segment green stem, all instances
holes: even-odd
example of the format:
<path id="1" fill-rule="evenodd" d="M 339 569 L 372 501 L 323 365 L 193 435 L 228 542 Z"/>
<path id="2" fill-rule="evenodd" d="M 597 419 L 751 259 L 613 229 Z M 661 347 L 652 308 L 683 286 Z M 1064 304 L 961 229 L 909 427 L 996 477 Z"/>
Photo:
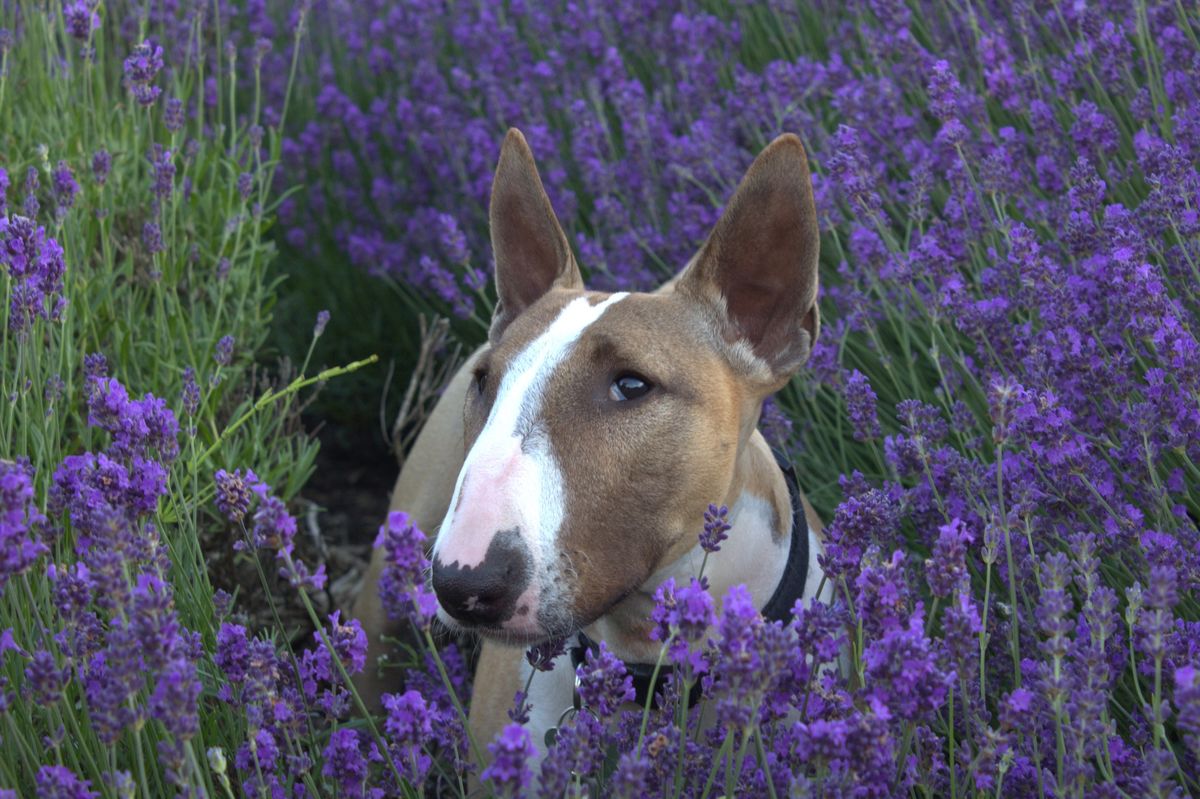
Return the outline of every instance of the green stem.
<path id="1" fill-rule="evenodd" d="M 374 354 L 369 357 L 344 366 L 327 369 L 310 378 L 298 377 L 282 390 L 276 391 L 268 389 L 251 408 L 221 432 L 217 439 L 192 465 L 193 470 L 199 468 L 199 464 L 208 460 L 220 447 L 226 439 L 259 411 L 276 400 L 289 396 L 311 385 L 353 372 L 365 366 L 373 364 L 379 360 L 379 356 Z"/>

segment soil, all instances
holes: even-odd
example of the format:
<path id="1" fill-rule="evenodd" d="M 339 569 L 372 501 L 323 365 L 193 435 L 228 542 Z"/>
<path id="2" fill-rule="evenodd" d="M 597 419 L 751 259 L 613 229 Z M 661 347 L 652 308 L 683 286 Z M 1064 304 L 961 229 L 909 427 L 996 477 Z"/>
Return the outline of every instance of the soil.
<path id="1" fill-rule="evenodd" d="M 323 554 L 329 579 L 329 593 L 333 606 L 348 610 L 357 592 L 379 528 L 386 516 L 391 491 L 399 470 L 397 462 L 378 430 L 370 431 L 315 424 L 307 420 L 309 429 L 317 429 L 316 436 L 321 442 L 315 471 L 295 502 L 301 524 L 313 534 L 314 545 L 325 550 Z"/>

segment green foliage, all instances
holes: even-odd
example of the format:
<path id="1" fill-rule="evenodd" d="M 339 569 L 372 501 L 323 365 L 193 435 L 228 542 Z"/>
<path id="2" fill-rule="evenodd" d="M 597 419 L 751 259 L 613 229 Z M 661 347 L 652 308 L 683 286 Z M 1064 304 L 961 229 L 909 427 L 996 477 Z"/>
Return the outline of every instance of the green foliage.
<path id="1" fill-rule="evenodd" d="M 148 108 L 138 104 L 122 84 L 122 62 L 131 48 L 110 18 L 84 43 L 69 37 L 60 7 L 9 3 L 0 8 L 0 28 L 15 32 L 16 44 L 3 53 L 0 90 L 0 167 L 9 175 L 8 213 L 27 215 L 31 192 L 40 206 L 35 223 L 61 245 L 66 268 L 61 291 L 65 304 L 57 318 L 37 318 L 22 330 L 11 317 L 10 304 L 19 278 L 0 266 L 4 305 L 0 313 L 0 460 L 31 462 L 38 506 L 45 511 L 53 474 L 65 457 L 104 448 L 109 436 L 87 423 L 84 356 L 104 354 L 111 374 L 135 397 L 148 393 L 165 400 L 180 421 L 181 455 L 170 465 L 169 493 L 159 504 L 154 521 L 168 553 L 178 619 L 212 650 L 218 623 L 203 540 L 233 543 L 213 512 L 213 471 L 249 464 L 286 499 L 296 494 L 313 471 L 318 445 L 302 431 L 298 418 L 299 392 L 359 366 L 330 370 L 309 378 L 263 359 L 282 280 L 269 270 L 277 251 L 268 234 L 277 200 L 271 183 L 280 147 L 280 127 L 268 126 L 258 147 L 250 130 L 264 121 L 236 110 L 237 98 L 257 75 L 229 62 L 217 77 L 218 101 L 211 109 L 200 99 L 206 76 L 203 61 L 177 59 L 161 98 Z M 139 796 L 165 796 L 171 791 L 157 764 L 162 728 L 149 722 L 107 748 L 91 730 L 80 680 L 70 680 L 64 701 L 45 706 L 22 700 L 8 713 L 0 762 L 0 784 L 32 797 L 34 772 L 41 763 L 65 765 L 107 796 L 117 795 L 105 777 L 114 769 L 136 772 Z M 0 630 L 11 629 L 18 646 L 63 654 L 51 638 L 60 624 L 44 564 L 10 582 L 0 597 Z M 206 690 L 200 733 L 190 743 L 188 785 L 217 796 L 221 778 L 206 765 L 205 750 L 215 746 L 231 754 L 245 738 L 245 719 L 213 696 L 212 663 L 200 667 Z M 46 558 L 62 567 L 75 561 L 76 536 L 64 518 L 50 518 L 47 530 L 63 529 Z M 52 174 L 64 162 L 81 188 L 69 207 L 59 208 Z M 170 129 L 163 118 L 167 98 L 178 98 L 191 113 L 180 128 Z M 9 685 L 21 685 L 24 660 L 9 654 L 0 670 Z M 112 169 L 102 181 L 93 174 L 93 154 L 109 152 Z M 187 369 L 199 388 L 198 406 L 190 411 L 183 393 Z M 219 33 L 196 25 L 191 38 L 201 45 Z M 244 197 L 236 181 L 243 172 L 254 176 L 253 190 Z M 232 337 L 232 356 L 218 360 L 219 341 Z M 148 224 L 161 231 L 161 249 L 144 235 Z M 155 159 L 174 170 L 171 176 L 156 175 Z M 38 188 L 26 191 L 28 172 L 37 176 Z"/>

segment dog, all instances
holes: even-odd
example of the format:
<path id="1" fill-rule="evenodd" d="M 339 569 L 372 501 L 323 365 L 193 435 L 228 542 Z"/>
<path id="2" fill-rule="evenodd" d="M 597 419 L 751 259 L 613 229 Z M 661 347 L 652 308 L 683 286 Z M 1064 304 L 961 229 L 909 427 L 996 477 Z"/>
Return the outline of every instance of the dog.
<path id="1" fill-rule="evenodd" d="M 697 538 L 709 503 L 728 505 L 729 536 L 704 570 L 715 598 L 738 582 L 746 585 L 759 608 L 786 615 L 795 599 L 810 601 L 826 587 L 819 568 L 822 522 L 756 427 L 764 399 L 787 383 L 805 363 L 818 334 L 818 227 L 807 158 L 799 137 L 785 133 L 756 157 L 702 248 L 675 278 L 654 293 L 588 291 L 521 132 L 511 128 L 504 139 L 491 193 L 490 214 L 497 299 L 487 341 L 452 378 L 413 446 L 390 502 L 432 534 L 432 578 L 441 622 L 453 630 L 476 632 L 483 638 L 468 724 L 481 749 L 508 723 L 507 711 L 530 674 L 523 647 L 549 639 L 569 637 L 573 646 L 531 684 L 529 728 L 540 753 L 545 733 L 576 700 L 574 670 L 584 648 L 602 641 L 634 671 L 657 658 L 659 643 L 649 638 L 654 591 L 668 576 L 683 584 L 696 574 L 703 557 Z M 372 665 L 391 630 L 376 590 L 385 563 L 376 550 L 353 612 L 368 633 Z M 370 668 L 358 686 L 369 703 L 388 688 Z"/>

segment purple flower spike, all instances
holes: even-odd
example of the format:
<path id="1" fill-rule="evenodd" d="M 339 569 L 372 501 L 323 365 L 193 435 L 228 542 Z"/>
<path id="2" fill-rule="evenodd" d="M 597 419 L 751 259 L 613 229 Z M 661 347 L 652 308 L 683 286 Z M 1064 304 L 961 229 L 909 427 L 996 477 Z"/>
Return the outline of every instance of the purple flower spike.
<path id="1" fill-rule="evenodd" d="M 331 315 L 328 310 L 323 310 L 318 313 L 314 326 L 313 333 L 314 338 L 318 338 L 323 334 L 330 319 Z"/>
<path id="2" fill-rule="evenodd" d="M 59 161 L 57 166 L 52 172 L 52 183 L 55 199 L 58 207 L 62 212 L 73 206 L 80 187 L 66 161 Z"/>
<path id="3" fill-rule="evenodd" d="M 33 485 L 34 469 L 26 460 L 16 462 L 0 461 L 0 593 L 10 578 L 28 569 L 48 548 L 42 541 L 41 530 L 46 521 L 35 501 Z"/>
<path id="4" fill-rule="evenodd" d="M 63 13 L 68 34 L 81 41 L 86 41 L 90 36 L 92 32 L 100 28 L 101 22 L 94 3 L 88 2 L 88 0 L 76 0 L 65 6 Z"/>
<path id="5" fill-rule="evenodd" d="M 401 695 L 385 694 L 381 700 L 386 714 L 384 726 L 391 743 L 399 753 L 397 763 L 408 777 L 417 782 L 422 781 L 432 764 L 431 758 L 423 751 L 423 747 L 433 736 L 432 710 L 419 691 L 410 690 Z"/>
<path id="6" fill-rule="evenodd" d="M 172 97 L 165 102 L 163 113 L 163 119 L 164 125 L 169 132 L 176 133 L 184 128 L 185 120 L 185 111 L 183 101 L 178 98 Z"/>
<path id="7" fill-rule="evenodd" d="M 957 117 L 958 115 L 960 84 L 948 61 L 940 60 L 933 65 L 932 74 L 927 90 L 930 100 L 929 109 L 936 118 L 944 122 Z"/>
<path id="8" fill-rule="evenodd" d="M 149 158 L 154 174 L 154 181 L 153 192 L 156 198 L 161 202 L 170 196 L 174 188 L 174 179 L 176 172 L 172 151 L 167 149 L 156 146 L 154 151 Z"/>
<path id="9" fill-rule="evenodd" d="M 8 217 L 0 217 L 0 268 L 6 268 L 13 281 L 9 325 L 14 332 L 22 336 L 37 318 L 53 321 L 58 320 L 66 306 L 66 300 L 63 296 L 63 280 L 66 269 L 63 248 L 30 218 L 15 215 Z"/>
<path id="10" fill-rule="evenodd" d="M 80 779 L 66 767 L 46 765 L 40 768 L 36 774 L 37 795 L 43 799 L 98 799 L 99 793 L 91 790 L 90 781 Z"/>
<path id="11" fill-rule="evenodd" d="M 101 149 L 93 153 L 92 162 L 92 170 L 94 179 L 97 185 L 104 186 L 111 168 L 112 160 L 110 155 L 107 150 Z"/>
<path id="12" fill-rule="evenodd" d="M 704 514 L 704 527 L 699 537 L 701 547 L 705 552 L 712 553 L 719 551 L 721 542 L 727 539 L 727 534 L 732 526 L 727 522 L 728 508 L 723 505 L 718 507 L 714 504 L 710 504 Z"/>
<path id="13" fill-rule="evenodd" d="M 488 746 L 488 750 L 492 757 L 492 763 L 481 773 L 481 779 L 489 781 L 500 796 L 509 797 L 523 796 L 532 779 L 529 761 L 534 752 L 532 737 L 525 727 L 514 723 L 506 726 Z"/>
<path id="14" fill-rule="evenodd" d="M 876 179 L 860 139 L 858 130 L 851 126 L 841 125 L 836 132 L 833 143 L 833 152 L 828 161 L 829 168 L 847 200 L 860 206 L 867 211 L 876 211 L 880 209 L 882 201 L 876 189 Z"/>
<path id="15" fill-rule="evenodd" d="M 609 650 L 605 642 L 601 640 L 598 650 L 588 652 L 584 663 L 577 668 L 577 675 L 579 679 L 579 694 L 585 706 L 601 718 L 609 718 L 615 714 L 623 703 L 634 701 L 636 694 L 633 685 L 632 677 L 628 675 L 624 663 Z"/>
<path id="16" fill-rule="evenodd" d="M 230 335 L 225 335 L 217 343 L 213 357 L 218 366 L 225 367 L 229 366 L 231 362 L 234 348 L 234 338 Z"/>
<path id="17" fill-rule="evenodd" d="M 252 173 L 247 172 L 239 174 L 236 183 L 236 187 L 239 195 L 243 201 L 248 200 L 253 192 L 255 183 L 255 179 Z"/>
<path id="18" fill-rule="evenodd" d="M 152 255 L 165 251 L 165 247 L 160 226 L 154 222 L 146 222 L 143 227 L 142 240 L 147 252 Z"/>
<path id="19" fill-rule="evenodd" d="M 867 441 L 880 437 L 881 431 L 877 411 L 877 397 L 866 376 L 856 369 L 852 371 L 846 382 L 844 393 L 853 430 L 854 438 L 859 441 Z"/>
<path id="20" fill-rule="evenodd" d="M 349 797 L 365 797 L 364 789 L 368 774 L 368 762 L 364 752 L 364 743 L 358 731 L 350 728 L 342 728 L 335 731 L 323 752 L 325 762 L 322 771 L 323 775 L 336 781 L 343 795 Z"/>
<path id="21" fill-rule="evenodd" d="M 974 541 L 974 537 L 965 523 L 957 518 L 939 528 L 939 536 L 934 546 L 932 557 L 926 561 L 926 575 L 931 590 L 934 596 L 945 597 L 967 579 L 966 554 L 967 545 Z"/>
<path id="22" fill-rule="evenodd" d="M 381 600 L 390 618 L 397 619 L 407 618 L 422 629 L 428 628 L 437 609 L 436 596 L 427 589 L 425 578 L 431 566 L 424 553 L 425 534 L 402 512 L 393 510 L 380 530 L 374 546 L 385 548 L 387 564 L 379 583 Z"/>
<path id="23" fill-rule="evenodd" d="M 145 107 L 152 106 L 163 91 L 152 83 L 164 65 L 162 47 L 152 45 L 147 41 L 136 46 L 130 56 L 126 58 L 123 66 L 126 86 L 139 104 Z"/>
<path id="24" fill-rule="evenodd" d="M 261 482 L 252 470 L 248 469 L 244 473 L 239 469 L 231 473 L 221 468 L 215 473 L 214 478 L 216 485 L 216 504 L 221 513 L 235 524 L 242 522 L 249 509 L 252 497 L 256 493 L 260 494 L 266 491 L 266 484 Z"/>
<path id="25" fill-rule="evenodd" d="M 1185 741 L 1193 757 L 1200 758 L 1200 670 L 1192 663 L 1174 671 L 1174 703 L 1177 709 L 1177 723 Z"/>
<path id="26" fill-rule="evenodd" d="M 668 653 L 671 662 L 678 666 L 688 665 L 693 675 L 702 673 L 707 670 L 702 645 L 710 628 L 717 619 L 713 600 L 704 581 L 693 578 L 688 585 L 677 589 L 673 578 L 669 578 L 654 592 L 655 606 L 651 613 L 651 620 L 655 625 L 649 636 L 654 640 L 666 642 L 673 633 L 676 637 L 671 641 Z"/>
<path id="27" fill-rule="evenodd" d="M 566 650 L 566 639 L 558 638 L 535 644 L 526 651 L 526 659 L 535 670 L 545 672 L 553 670 L 555 659 L 564 654 Z"/>

